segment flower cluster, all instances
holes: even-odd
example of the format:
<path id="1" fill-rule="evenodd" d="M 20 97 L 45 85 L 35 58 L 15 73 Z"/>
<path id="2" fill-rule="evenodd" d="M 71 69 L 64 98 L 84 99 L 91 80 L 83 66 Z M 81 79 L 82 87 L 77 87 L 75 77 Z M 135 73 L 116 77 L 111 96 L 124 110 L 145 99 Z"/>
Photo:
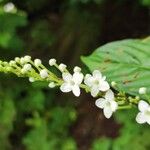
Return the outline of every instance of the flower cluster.
<path id="1" fill-rule="evenodd" d="M 62 92 L 66 93 L 71 92 L 76 96 L 80 96 L 81 92 L 81 89 L 83 89 L 88 93 L 90 93 L 92 97 L 96 98 L 95 104 L 98 108 L 103 109 L 104 116 L 107 118 L 110 118 L 114 112 L 118 109 L 124 109 L 133 107 L 137 105 L 140 112 L 138 113 L 136 117 L 136 121 L 141 124 L 146 123 L 150 124 L 150 106 L 146 101 L 140 100 L 139 96 L 134 97 L 128 96 L 123 93 L 119 92 L 120 93 L 113 93 L 108 82 L 107 83 L 106 77 L 102 75 L 102 74 L 99 70 L 95 70 L 91 73 L 93 74 L 88 74 L 84 75 L 82 72 L 81 68 L 77 66 L 73 68 L 73 73 L 70 73 L 66 65 L 62 63 L 58 64 L 56 60 L 56 59 L 53 58 L 49 60 L 49 66 L 57 68 L 61 73 L 61 77 L 59 77 L 54 73 L 49 70 L 48 67 L 45 67 L 40 59 L 36 59 L 32 60 L 31 56 L 25 56 L 21 58 L 17 57 L 9 62 L 4 61 L 0 61 L 0 72 L 9 73 L 13 73 L 20 77 L 28 77 L 30 82 L 40 81 L 44 81 L 48 82 L 48 87 L 51 88 L 58 86 Z M 147 90 L 144 86 L 139 89 L 139 94 L 145 95 Z M 116 88 L 117 84 L 114 80 L 111 83 L 111 87 Z"/>

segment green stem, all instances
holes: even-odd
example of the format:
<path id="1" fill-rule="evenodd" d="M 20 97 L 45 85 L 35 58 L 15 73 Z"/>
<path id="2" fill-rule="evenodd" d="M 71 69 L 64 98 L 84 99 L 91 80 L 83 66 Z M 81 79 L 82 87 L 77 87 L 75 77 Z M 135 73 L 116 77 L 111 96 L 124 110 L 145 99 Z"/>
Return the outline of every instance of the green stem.
<path id="1" fill-rule="evenodd" d="M 120 106 L 119 105 L 118 110 L 127 109 L 131 109 L 133 107 L 130 105 L 126 105 L 124 106 Z"/>

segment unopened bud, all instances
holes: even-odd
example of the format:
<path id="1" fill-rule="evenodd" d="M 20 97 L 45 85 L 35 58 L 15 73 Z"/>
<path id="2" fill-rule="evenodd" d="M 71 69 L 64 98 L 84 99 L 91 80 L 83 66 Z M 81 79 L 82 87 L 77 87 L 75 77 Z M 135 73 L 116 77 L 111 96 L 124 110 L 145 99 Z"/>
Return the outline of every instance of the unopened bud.
<path id="1" fill-rule="evenodd" d="M 139 94 L 146 94 L 147 90 L 147 88 L 143 87 L 142 86 L 139 90 Z"/>

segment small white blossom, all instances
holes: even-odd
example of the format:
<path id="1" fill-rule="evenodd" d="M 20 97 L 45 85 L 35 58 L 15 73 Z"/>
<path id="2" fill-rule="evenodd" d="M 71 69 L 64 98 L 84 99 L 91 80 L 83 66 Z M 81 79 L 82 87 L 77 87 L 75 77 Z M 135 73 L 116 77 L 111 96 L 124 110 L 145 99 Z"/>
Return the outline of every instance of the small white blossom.
<path id="1" fill-rule="evenodd" d="M 25 57 L 24 55 L 24 61 L 27 62 L 25 63 L 30 62 L 31 58 L 31 56 L 26 55 Z"/>
<path id="2" fill-rule="evenodd" d="M 51 88 L 54 88 L 56 86 L 54 82 L 50 82 L 48 86 Z"/>
<path id="3" fill-rule="evenodd" d="M 62 75 L 64 82 L 61 86 L 60 89 L 62 92 L 68 92 L 72 91 L 74 95 L 78 97 L 80 94 L 80 87 L 79 87 L 83 80 L 83 74 L 78 72 L 75 72 L 72 76 L 70 73 L 64 72 Z"/>
<path id="4" fill-rule="evenodd" d="M 34 62 L 35 66 L 38 67 L 41 65 L 42 61 L 39 59 L 35 59 Z"/>
<path id="5" fill-rule="evenodd" d="M 77 66 L 75 66 L 73 71 L 76 72 L 81 72 L 81 68 Z"/>
<path id="6" fill-rule="evenodd" d="M 67 66 L 65 64 L 61 63 L 58 67 L 61 72 L 64 72 L 65 71 Z"/>
<path id="7" fill-rule="evenodd" d="M 147 88 L 143 87 L 142 86 L 139 90 L 139 94 L 146 94 Z"/>
<path id="8" fill-rule="evenodd" d="M 29 77 L 29 80 L 30 82 L 34 82 L 35 80 L 33 77 Z"/>
<path id="9" fill-rule="evenodd" d="M 142 100 L 140 100 L 138 104 L 138 109 L 141 111 L 137 114 L 136 119 L 136 120 L 139 124 L 148 123 L 150 126 L 150 105 L 146 102 Z"/>
<path id="10" fill-rule="evenodd" d="M 43 79 L 48 77 L 48 73 L 46 69 L 42 69 L 40 72 L 41 79 L 42 77 Z"/>
<path id="11" fill-rule="evenodd" d="M 100 71 L 96 70 L 94 71 L 93 71 L 92 75 L 88 74 L 85 76 L 84 83 L 88 86 L 89 86 L 91 91 L 91 95 L 94 97 L 97 96 L 97 95 L 99 92 L 100 91 L 104 92 L 108 90 L 109 90 L 110 87 L 107 81 L 105 81 L 106 77 L 105 76 L 103 77 Z"/>
<path id="12" fill-rule="evenodd" d="M 95 105 L 100 108 L 103 109 L 103 112 L 106 118 L 110 118 L 112 116 L 113 112 L 115 112 L 117 110 L 118 106 L 117 102 L 115 101 L 114 94 L 111 90 L 108 90 L 106 93 L 104 98 L 100 98 L 96 100 Z"/>
<path id="13" fill-rule="evenodd" d="M 49 65 L 52 66 L 56 64 L 56 59 L 53 58 L 49 60 Z"/>

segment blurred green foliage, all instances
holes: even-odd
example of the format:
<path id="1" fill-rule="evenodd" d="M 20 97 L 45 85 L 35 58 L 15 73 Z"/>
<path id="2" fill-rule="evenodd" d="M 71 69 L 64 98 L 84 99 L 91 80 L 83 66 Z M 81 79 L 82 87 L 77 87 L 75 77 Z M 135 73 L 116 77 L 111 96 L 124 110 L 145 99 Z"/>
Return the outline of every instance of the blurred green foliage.
<path id="1" fill-rule="evenodd" d="M 55 91 L 53 91 L 46 93 L 43 92 L 45 86 L 40 83 L 36 83 L 32 85 L 27 84 L 26 80 L 20 80 L 19 84 L 15 84 L 17 80 L 13 81 L 8 79 L 7 84 L 12 84 L 11 89 L 6 85 L 5 81 L 0 83 L 1 94 L 0 92 L 1 97 L 0 104 L 0 120 L 1 118 L 0 127 L 1 132 L 0 137 L 0 148 L 5 150 L 6 149 L 12 149 L 15 147 L 20 148 L 24 145 L 27 150 L 48 150 L 53 149 L 72 150 L 76 150 L 76 144 L 72 138 L 68 134 L 68 129 L 72 123 L 76 120 L 76 113 L 75 109 L 71 106 L 66 106 L 62 107 L 59 105 L 53 105 L 56 97 Z M 9 78 L 5 76 L 1 76 L 1 79 L 7 78 Z M 11 137 L 14 142 L 13 145 L 10 141 Z M 25 85 L 21 87 L 20 85 Z"/>
<path id="2" fill-rule="evenodd" d="M 10 53 L 10 56 L 13 51 L 17 52 L 21 52 L 22 49 L 24 49 L 24 44 L 23 40 L 20 39 L 17 33 L 17 29 L 18 27 L 22 27 L 26 25 L 27 25 L 27 23 L 26 14 L 24 12 L 20 11 L 19 10 L 16 14 L 15 12 L 11 13 L 6 13 L 3 5 L 0 5 L 0 44 L 1 52 L 6 53 L 3 51 L 6 51 Z"/>
<path id="3" fill-rule="evenodd" d="M 149 150 L 150 148 L 150 144 L 149 140 L 147 140 L 149 137 L 150 132 L 149 127 L 149 125 L 140 125 L 135 123 L 135 116 L 137 112 L 137 110 L 132 110 L 134 111 L 128 110 L 130 111 L 124 111 L 116 113 L 116 121 L 122 124 L 123 127 L 122 127 L 120 131 L 120 135 L 115 139 L 106 138 L 106 137 L 95 140 L 92 146 L 92 150 L 127 150 L 125 149 L 132 150 Z M 112 130 L 111 126 L 110 129 L 111 130 Z"/>
<path id="4" fill-rule="evenodd" d="M 143 4 L 145 6 L 150 7 L 150 0 L 140 0 L 141 4 Z"/>

